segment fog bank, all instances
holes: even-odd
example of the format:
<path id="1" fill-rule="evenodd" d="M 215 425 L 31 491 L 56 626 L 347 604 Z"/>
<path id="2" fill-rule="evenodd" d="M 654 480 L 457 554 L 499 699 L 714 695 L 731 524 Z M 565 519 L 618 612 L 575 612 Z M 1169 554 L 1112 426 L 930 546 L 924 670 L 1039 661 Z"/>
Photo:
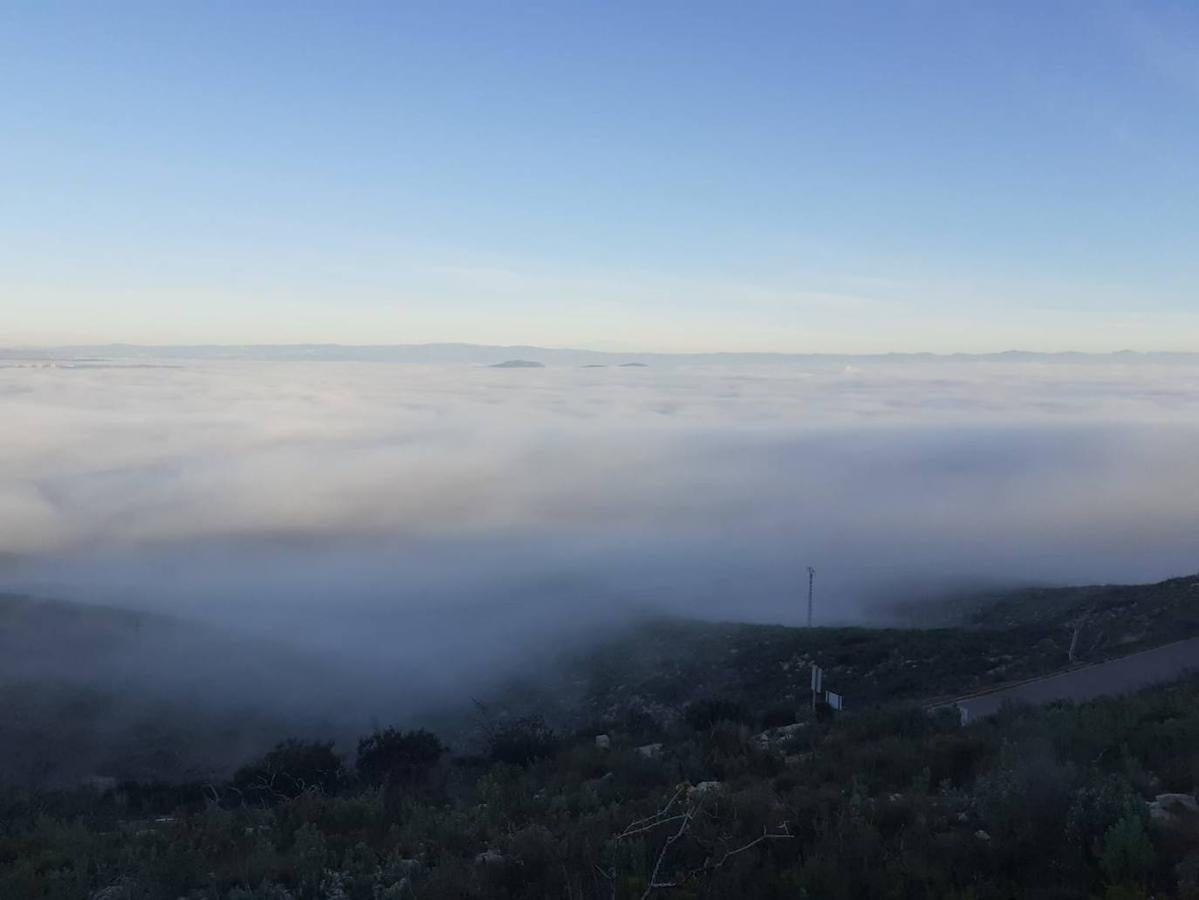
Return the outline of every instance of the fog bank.
<path id="1" fill-rule="evenodd" d="M 0 368 L 0 589 L 181 615 L 340 661 L 374 679 L 399 668 L 421 672 L 428 695 L 450 692 L 524 659 L 558 637 L 648 611 L 795 623 L 803 620 L 807 565 L 817 567 L 818 622 L 865 622 L 891 601 L 965 586 L 1039 582 L 1145 581 L 1199 569 L 1199 365 L 938 362 L 517 370 L 373 363 L 205 360 L 170 367 L 14 368 Z"/>

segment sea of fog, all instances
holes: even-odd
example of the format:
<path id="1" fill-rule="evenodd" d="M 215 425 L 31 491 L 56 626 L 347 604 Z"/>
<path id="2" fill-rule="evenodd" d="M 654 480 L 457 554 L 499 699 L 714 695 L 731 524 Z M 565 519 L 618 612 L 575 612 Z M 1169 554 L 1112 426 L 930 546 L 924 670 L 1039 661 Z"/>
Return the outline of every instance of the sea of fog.
<path id="1" fill-rule="evenodd" d="M 526 658 L 550 642 L 649 612 L 799 624 L 806 613 L 807 565 L 816 567 L 817 623 L 865 622 L 901 600 L 998 585 L 1152 580 L 1199 570 L 1199 363 L 1113 360 L 1107 363 L 940 361 L 519 369 L 342 362 L 177 361 L 161 366 L 107 360 L 55 365 L 12 362 L 0 370 L 0 590 L 158 611 L 378 667 L 401 663 L 449 685 L 457 673 Z"/>

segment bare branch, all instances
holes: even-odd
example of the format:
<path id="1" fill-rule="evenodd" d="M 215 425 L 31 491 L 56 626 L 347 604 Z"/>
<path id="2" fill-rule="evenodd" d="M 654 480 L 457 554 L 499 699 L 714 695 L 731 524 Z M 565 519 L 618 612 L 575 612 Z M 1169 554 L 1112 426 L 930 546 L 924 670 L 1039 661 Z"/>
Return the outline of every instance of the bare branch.
<path id="1" fill-rule="evenodd" d="M 657 812 L 650 816 L 634 821 L 620 834 L 616 836 L 615 841 L 632 835 L 642 833 L 666 822 L 678 820 L 678 816 L 666 818 L 668 814 L 674 805 L 687 789 L 688 785 L 679 785 L 675 793 L 665 805 Z"/>
<path id="2" fill-rule="evenodd" d="M 784 822 L 774 831 L 763 829 L 762 834 L 742 845 L 726 851 L 717 858 L 709 856 L 702 867 L 679 872 L 671 880 L 660 880 L 664 867 L 674 845 L 687 836 L 696 820 L 703 816 L 715 819 L 715 814 L 705 809 L 705 797 L 702 793 L 689 791 L 689 784 L 680 786 L 666 804 L 654 814 L 630 823 L 613 841 L 617 841 L 646 833 L 665 825 L 677 824 L 677 828 L 666 838 L 660 849 L 642 895 L 642 900 L 647 900 L 654 891 L 678 887 L 700 876 L 710 875 L 721 868 L 733 858 L 771 840 L 789 840 L 795 838 L 790 832 L 788 823 Z M 615 869 L 608 871 L 596 866 L 596 870 L 615 888 Z M 680 800 L 686 796 L 687 804 L 686 810 L 671 814 Z"/>
<path id="3" fill-rule="evenodd" d="M 741 847 L 728 851 L 714 864 L 707 862 L 699 872 L 710 872 L 720 868 L 732 857 L 748 850 L 768 840 L 785 839 L 794 839 L 789 830 L 788 823 L 784 822 L 780 827 L 779 831 L 775 833 L 768 832 L 764 829 L 763 834 Z"/>
<path id="4" fill-rule="evenodd" d="M 631 825 L 623 832 L 615 837 L 614 840 L 620 840 L 648 832 L 660 826 L 689 818 L 689 812 L 665 818 L 647 821 L 646 824 L 636 828 Z"/>
<path id="5" fill-rule="evenodd" d="M 611 893 L 612 900 L 616 899 L 616 872 L 614 868 L 609 871 L 604 870 L 599 865 L 594 865 L 595 869 L 604 879 L 608 881 Z"/>
<path id="6" fill-rule="evenodd" d="M 658 882 L 658 875 L 664 861 L 672 846 L 685 835 L 696 813 L 702 805 L 703 801 L 701 796 L 696 806 L 686 813 L 677 831 L 667 838 L 658 857 L 651 873 L 648 885 L 642 895 L 642 900 L 646 900 L 654 890 L 676 886 L 677 882 Z"/>

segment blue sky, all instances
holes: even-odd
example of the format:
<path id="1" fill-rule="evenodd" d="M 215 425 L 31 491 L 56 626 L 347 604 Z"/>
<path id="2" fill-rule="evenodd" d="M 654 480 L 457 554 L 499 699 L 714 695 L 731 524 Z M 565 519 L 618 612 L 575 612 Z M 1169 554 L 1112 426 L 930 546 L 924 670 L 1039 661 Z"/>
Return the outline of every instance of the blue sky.
<path id="1" fill-rule="evenodd" d="M 444 3 L 4 3 L 0 15 L 0 344 L 109 341 L 405 343 L 448 340 L 654 350 L 806 350 L 1199 349 L 1199 6 L 1190 3 L 1020 2 L 991 3 Z"/>

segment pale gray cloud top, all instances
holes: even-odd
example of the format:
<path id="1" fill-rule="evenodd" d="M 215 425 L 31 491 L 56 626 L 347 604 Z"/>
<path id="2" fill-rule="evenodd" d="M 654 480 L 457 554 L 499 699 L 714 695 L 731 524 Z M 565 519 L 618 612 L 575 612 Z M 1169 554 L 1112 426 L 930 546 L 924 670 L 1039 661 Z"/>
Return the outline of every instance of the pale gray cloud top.
<path id="1" fill-rule="evenodd" d="M 648 611 L 796 623 L 803 620 L 807 564 L 818 568 L 818 622 L 861 622 L 879 616 L 890 602 L 949 590 L 1010 583 L 1148 580 L 1199 569 L 1199 363 L 938 361 L 521 369 L 374 363 L 204 360 L 156 368 L 73 362 L 67 368 L 16 361 L 0 373 L 0 589 L 153 610 L 277 641 L 320 659 L 343 680 L 296 674 L 290 702 L 361 721 L 474 691 L 508 667 L 540 658 L 556 642 Z M 224 704 L 226 678 L 201 670 L 208 651 L 195 647 L 187 671 L 155 673 L 144 685 L 207 691 Z M 280 697 L 253 700 L 274 710 Z"/>
<path id="2" fill-rule="evenodd" d="M 1145 575 L 1191 537 L 1191 488 L 1199 471 L 1190 451 L 1199 400 L 1199 366 L 961 363 L 529 370 L 329 363 L 204 362 L 174 368 L 0 369 L 0 402 L 7 427 L 0 439 L 0 518 L 9 555 L 156 553 L 169 545 L 235 536 L 242 544 L 306 536 L 386 540 L 402 554 L 407 543 L 501 542 L 517 549 L 529 573 L 555 567 L 553 548 L 616 546 L 609 558 L 679 552 L 694 562 L 678 573 L 681 590 L 665 599 L 684 608 L 706 565 L 738 572 L 749 561 L 766 566 L 753 580 L 787 582 L 784 560 L 762 561 L 773 553 L 827 567 L 829 579 L 862 587 L 870 564 L 847 546 L 860 539 L 918 580 L 923 556 L 933 580 L 945 571 L 992 576 L 1028 549 L 1018 578 L 1119 577 L 1108 552 L 1086 554 L 1087 538 L 1162 530 L 1162 542 L 1126 575 Z M 744 600 L 704 590 L 704 609 L 734 615 Z M 1046 552 L 1043 532 L 1061 527 L 1055 552 Z M 719 549 L 696 564 L 687 548 Z M 982 545 L 960 546 L 965 533 L 974 532 Z"/>

